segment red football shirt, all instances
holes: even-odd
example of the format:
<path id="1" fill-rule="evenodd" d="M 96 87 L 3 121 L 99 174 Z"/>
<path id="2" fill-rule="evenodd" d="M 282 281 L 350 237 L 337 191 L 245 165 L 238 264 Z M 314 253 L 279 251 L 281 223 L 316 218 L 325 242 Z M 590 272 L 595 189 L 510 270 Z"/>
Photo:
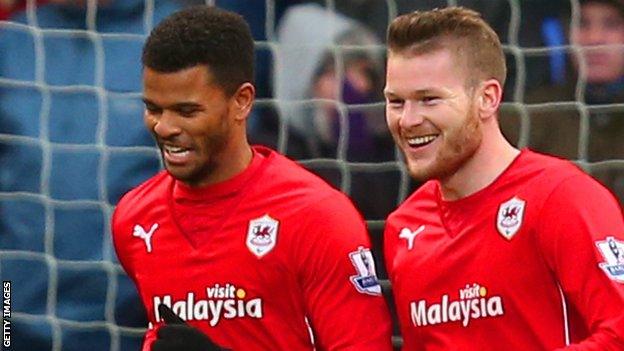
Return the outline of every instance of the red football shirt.
<path id="1" fill-rule="evenodd" d="M 377 281 L 364 222 L 348 198 L 293 162 L 266 148 L 254 147 L 255 157 L 247 171 L 229 181 L 199 190 L 197 194 L 215 192 L 202 203 L 166 172 L 161 172 L 123 197 L 113 215 L 113 239 L 120 262 L 136 284 L 147 311 L 150 323 L 143 349 L 148 351 L 161 321 L 156 307 L 165 303 L 190 324 L 200 329 L 221 346 L 235 350 L 382 350 L 390 350 L 390 319 Z M 209 225 L 198 222 L 193 228 L 185 228 L 194 220 L 176 218 L 183 212 L 198 210 L 207 213 L 202 217 Z M 227 206 L 227 211 L 212 207 Z"/>
<path id="2" fill-rule="evenodd" d="M 393 290 L 406 350 L 551 350 L 568 346 L 567 350 L 624 350 L 624 226 L 621 210 L 613 196 L 603 187 L 569 162 L 524 150 L 492 184 L 472 195 L 456 201 L 443 201 L 438 181 L 429 181 L 408 198 L 388 219 L 385 230 L 385 257 Z"/>

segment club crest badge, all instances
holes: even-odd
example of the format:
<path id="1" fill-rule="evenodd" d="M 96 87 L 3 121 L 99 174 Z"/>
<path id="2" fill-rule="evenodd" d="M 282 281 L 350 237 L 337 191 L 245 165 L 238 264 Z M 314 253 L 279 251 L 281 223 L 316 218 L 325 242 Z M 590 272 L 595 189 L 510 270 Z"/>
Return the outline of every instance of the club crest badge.
<path id="1" fill-rule="evenodd" d="M 605 272 L 610 279 L 623 283 L 624 283 L 624 242 L 618 240 L 612 237 L 608 237 L 603 241 L 599 241 L 595 243 L 606 262 L 599 263 L 599 267 Z"/>
<path id="2" fill-rule="evenodd" d="M 276 243 L 279 226 L 279 222 L 271 217 L 266 213 L 263 217 L 251 220 L 249 223 L 246 241 L 246 245 L 251 252 L 258 257 L 262 257 L 268 253 L 275 247 Z"/>
<path id="3" fill-rule="evenodd" d="M 513 197 L 513 198 L 503 203 L 499 206 L 496 225 L 499 233 L 508 240 L 511 240 L 519 230 L 522 224 L 526 202 L 518 197 Z"/>

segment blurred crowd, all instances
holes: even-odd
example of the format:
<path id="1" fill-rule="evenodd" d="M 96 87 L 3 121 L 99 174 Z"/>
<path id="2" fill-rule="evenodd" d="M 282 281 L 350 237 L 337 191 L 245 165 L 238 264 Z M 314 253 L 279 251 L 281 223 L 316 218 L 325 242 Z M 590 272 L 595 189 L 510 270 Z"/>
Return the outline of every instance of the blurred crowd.
<path id="1" fill-rule="evenodd" d="M 50 350 L 59 334 L 64 350 L 83 350 L 83 344 L 94 345 L 91 350 L 108 350 L 113 341 L 106 327 L 85 328 L 69 323 L 59 326 L 43 316 L 52 314 L 62 321 L 95 322 L 109 321 L 124 327 L 145 328 L 145 316 L 132 284 L 121 271 L 112 270 L 104 262 L 116 262 L 110 246 L 108 218 L 119 197 L 160 169 L 160 161 L 142 121 L 140 53 L 144 38 L 154 23 L 179 8 L 203 1 L 181 0 L 96 0 L 97 10 L 91 19 L 87 0 L 39 0 L 33 13 L 26 12 L 26 1 L 0 1 L 0 17 L 8 21 L 0 27 L 0 251 L 24 250 L 36 254 L 23 256 L 0 253 L 0 275 L 20 289 L 14 300 L 13 311 L 43 317 L 14 320 L 14 345 L 27 344 L 29 350 Z M 400 165 L 379 168 L 400 158 L 385 124 L 383 94 L 386 27 L 392 16 L 414 10 L 447 6 L 447 0 L 408 0 L 276 1 L 216 0 L 216 5 L 242 14 L 249 23 L 257 44 L 256 82 L 259 100 L 249 121 L 250 141 L 277 148 L 350 194 L 366 219 L 381 220 L 395 207 L 404 193 Z M 505 87 L 505 104 L 500 120 L 506 136 L 516 145 L 574 160 L 605 183 L 623 202 L 624 198 L 624 167 L 608 160 L 624 160 L 624 109 L 616 104 L 624 102 L 624 0 L 526 0 L 513 9 L 508 0 L 460 0 L 453 3 L 479 10 L 505 41 L 510 77 Z M 141 334 L 120 331 L 120 349 L 137 350 Z M 517 49 L 545 47 L 552 49 L 523 51 Z M 23 25 L 36 26 L 44 31 L 34 31 Z M 48 254 L 59 260 L 50 265 Z M 87 261 L 93 265 L 75 265 Z"/>

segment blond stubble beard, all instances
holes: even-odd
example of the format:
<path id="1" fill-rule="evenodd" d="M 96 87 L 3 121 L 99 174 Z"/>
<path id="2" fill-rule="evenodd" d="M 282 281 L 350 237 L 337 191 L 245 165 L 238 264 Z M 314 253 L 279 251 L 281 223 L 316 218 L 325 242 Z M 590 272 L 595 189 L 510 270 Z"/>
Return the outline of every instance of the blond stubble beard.
<path id="1" fill-rule="evenodd" d="M 480 122 L 476 112 L 472 109 L 469 110 L 468 116 L 463 124 L 459 127 L 448 132 L 445 136 L 444 144 L 439 149 L 436 153 L 435 158 L 431 164 L 417 168 L 411 167 L 408 161 L 407 165 L 408 171 L 415 180 L 423 182 L 432 179 L 443 180 L 448 178 L 456 172 L 475 154 L 481 143 L 482 139 L 482 131 Z M 407 160 L 404 150 L 402 150 L 405 160 Z"/>

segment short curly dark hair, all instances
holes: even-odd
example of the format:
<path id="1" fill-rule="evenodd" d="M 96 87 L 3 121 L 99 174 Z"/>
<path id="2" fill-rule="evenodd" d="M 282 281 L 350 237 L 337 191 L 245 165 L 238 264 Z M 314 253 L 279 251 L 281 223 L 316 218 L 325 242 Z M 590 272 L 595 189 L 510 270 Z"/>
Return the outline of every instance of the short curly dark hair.
<path id="1" fill-rule="evenodd" d="M 223 89 L 230 96 L 245 82 L 253 82 L 254 72 L 254 44 L 249 25 L 240 15 L 211 6 L 200 5 L 186 8 L 167 17 L 152 30 L 143 48 L 142 59 L 143 66 L 156 71 L 170 73 L 200 65 L 206 65 L 214 77 L 215 83 Z"/>

